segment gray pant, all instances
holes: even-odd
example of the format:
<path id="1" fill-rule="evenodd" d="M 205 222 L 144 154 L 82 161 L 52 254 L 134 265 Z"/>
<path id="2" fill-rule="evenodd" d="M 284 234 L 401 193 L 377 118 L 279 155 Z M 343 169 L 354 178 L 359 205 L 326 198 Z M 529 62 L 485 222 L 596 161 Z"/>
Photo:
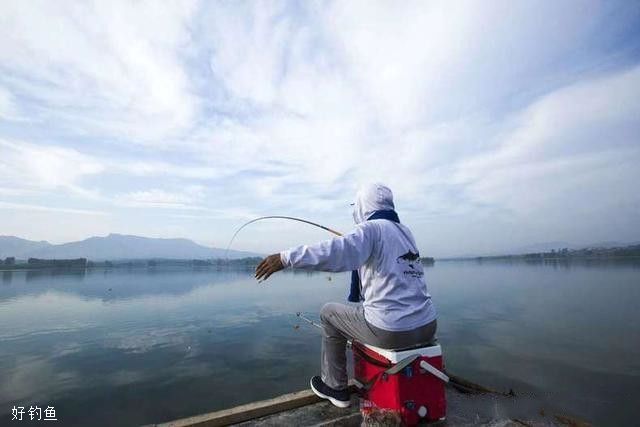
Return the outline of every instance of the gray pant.
<path id="1" fill-rule="evenodd" d="M 335 389 L 345 389 L 348 383 L 346 359 L 346 343 L 348 339 L 354 339 L 359 342 L 387 349 L 397 349 L 409 347 L 416 345 L 429 343 L 434 337 L 437 325 L 435 320 L 421 327 L 408 331 L 397 332 L 380 329 L 370 324 L 365 320 L 363 306 L 349 306 L 337 303 L 328 303 L 323 306 L 320 313 L 320 318 L 324 329 L 322 343 L 321 366 L 321 377 L 324 383 Z"/>

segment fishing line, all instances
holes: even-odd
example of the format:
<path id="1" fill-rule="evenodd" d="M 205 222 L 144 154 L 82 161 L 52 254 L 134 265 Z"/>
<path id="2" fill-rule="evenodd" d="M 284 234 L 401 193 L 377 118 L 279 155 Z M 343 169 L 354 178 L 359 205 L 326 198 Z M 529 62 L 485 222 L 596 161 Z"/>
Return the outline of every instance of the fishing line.
<path id="1" fill-rule="evenodd" d="M 313 326 L 320 329 L 320 330 L 324 330 L 324 328 L 320 325 L 312 320 L 304 316 L 301 312 L 297 312 L 296 315 L 307 322 L 308 323 Z"/>
<path id="2" fill-rule="evenodd" d="M 321 330 L 322 331 L 324 331 L 324 327 L 303 315 L 301 312 L 297 312 L 295 316 L 299 317 L 305 321 L 309 324 Z M 347 340 L 347 347 L 351 348 L 352 344 L 352 340 L 348 339 Z"/>

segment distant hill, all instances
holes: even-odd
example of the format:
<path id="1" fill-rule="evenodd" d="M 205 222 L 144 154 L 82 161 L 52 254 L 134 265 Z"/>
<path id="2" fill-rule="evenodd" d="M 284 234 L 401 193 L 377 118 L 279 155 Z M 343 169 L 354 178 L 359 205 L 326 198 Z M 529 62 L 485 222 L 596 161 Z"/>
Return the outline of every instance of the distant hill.
<path id="1" fill-rule="evenodd" d="M 14 256 L 19 259 L 25 259 L 31 257 L 37 258 L 52 259 L 86 258 L 90 260 L 145 259 L 155 258 L 178 259 L 202 259 L 225 258 L 225 249 L 205 247 L 187 239 L 177 239 L 149 238 L 130 235 L 111 234 L 105 237 L 93 237 L 80 241 L 54 245 L 44 241 L 39 242 L 31 241 L 10 236 L 0 236 L 0 258 Z M 230 250 L 227 258 L 234 259 L 256 256 L 260 256 L 255 253 Z"/>
<path id="2" fill-rule="evenodd" d="M 480 253 L 465 253 L 457 256 L 439 257 L 436 259 L 443 260 L 454 260 L 459 259 L 482 258 L 507 257 L 531 254 L 550 253 L 553 251 L 558 252 L 565 249 L 571 252 L 575 252 L 584 250 L 623 249 L 635 246 L 640 245 L 640 241 L 623 242 L 615 241 L 604 241 L 587 244 L 574 244 L 563 241 L 552 241 L 548 242 L 543 242 L 501 251 L 496 251 Z"/>
<path id="3" fill-rule="evenodd" d="M 530 253 L 534 253 L 543 252 L 565 248 L 572 249 L 576 248 L 571 244 L 566 242 L 557 241 L 548 242 L 538 243 L 516 248 L 507 252 L 515 255 Z"/>
<path id="4" fill-rule="evenodd" d="M 575 244 L 559 241 L 549 242 L 539 243 L 522 247 L 507 252 L 510 254 L 517 255 L 531 253 L 536 253 L 549 252 L 553 250 L 557 251 L 562 249 L 575 250 L 591 248 L 618 248 L 630 246 L 639 244 L 636 242 L 630 242 L 608 241 L 597 242 L 588 244 Z"/>
<path id="5" fill-rule="evenodd" d="M 0 236 L 0 258 L 4 258 L 12 256 L 20 259 L 28 257 L 30 253 L 37 250 L 46 248 L 53 245 L 45 241 L 31 241 L 12 236 Z"/>

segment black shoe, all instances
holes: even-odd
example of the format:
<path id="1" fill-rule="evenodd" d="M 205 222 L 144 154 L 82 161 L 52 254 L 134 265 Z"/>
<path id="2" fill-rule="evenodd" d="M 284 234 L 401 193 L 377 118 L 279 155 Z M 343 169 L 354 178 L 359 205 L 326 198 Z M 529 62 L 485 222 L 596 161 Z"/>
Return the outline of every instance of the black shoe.
<path id="1" fill-rule="evenodd" d="M 335 406 L 341 408 L 346 408 L 350 406 L 350 397 L 348 389 L 340 390 L 335 390 L 324 383 L 318 375 L 311 378 L 310 385 L 313 392 L 322 399 L 327 399 Z"/>

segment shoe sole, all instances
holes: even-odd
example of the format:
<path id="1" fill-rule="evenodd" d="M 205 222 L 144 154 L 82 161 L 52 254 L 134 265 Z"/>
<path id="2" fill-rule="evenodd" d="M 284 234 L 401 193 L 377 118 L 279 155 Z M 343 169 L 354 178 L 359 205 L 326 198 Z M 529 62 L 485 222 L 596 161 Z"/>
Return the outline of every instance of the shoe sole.
<path id="1" fill-rule="evenodd" d="M 322 393 L 320 392 L 313 386 L 312 381 L 310 381 L 310 386 L 313 392 L 319 397 L 323 399 L 329 400 L 334 406 L 341 408 L 348 408 L 350 405 L 350 400 L 348 401 L 344 401 L 338 400 Z"/>

